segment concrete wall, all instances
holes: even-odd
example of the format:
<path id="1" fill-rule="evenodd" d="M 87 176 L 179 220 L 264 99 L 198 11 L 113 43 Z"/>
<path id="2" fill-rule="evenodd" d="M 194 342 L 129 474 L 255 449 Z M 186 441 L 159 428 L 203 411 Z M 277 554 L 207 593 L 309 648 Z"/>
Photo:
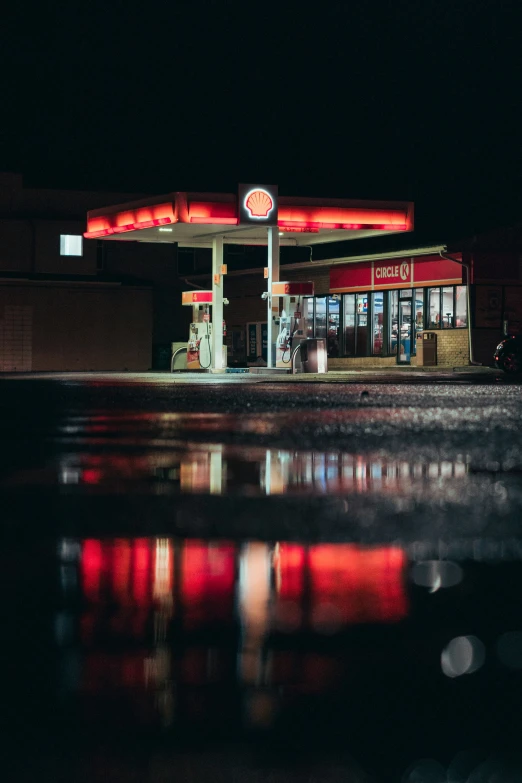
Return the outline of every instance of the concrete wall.
<path id="1" fill-rule="evenodd" d="M 503 338 L 502 330 L 498 328 L 492 329 L 480 328 L 482 329 L 472 329 L 473 349 L 473 360 L 479 362 L 486 366 L 493 366 L 493 355 L 496 347 Z"/>
<path id="2" fill-rule="evenodd" d="M 0 282 L 0 371 L 33 371 L 147 370 L 151 367 L 152 294 L 150 288 L 100 284 L 5 284 Z"/>
<path id="3" fill-rule="evenodd" d="M 0 272 L 16 272 L 22 274 L 43 273 L 67 275 L 96 275 L 96 240 L 83 240 L 83 256 L 60 256 L 60 238 L 61 234 L 83 235 L 84 227 L 83 221 L 16 219 L 1 219 L 0 224 Z"/>

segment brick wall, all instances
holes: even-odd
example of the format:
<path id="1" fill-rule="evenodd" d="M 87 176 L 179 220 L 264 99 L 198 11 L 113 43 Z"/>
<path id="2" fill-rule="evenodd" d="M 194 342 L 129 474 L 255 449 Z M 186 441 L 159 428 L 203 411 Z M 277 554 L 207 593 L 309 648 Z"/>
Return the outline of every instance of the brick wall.
<path id="1" fill-rule="evenodd" d="M 434 332 L 437 336 L 437 366 L 445 366 L 450 367 L 465 366 L 469 364 L 468 329 L 448 329 L 446 330 L 437 330 Z M 416 357 L 412 357 L 412 365 L 416 364 Z"/>

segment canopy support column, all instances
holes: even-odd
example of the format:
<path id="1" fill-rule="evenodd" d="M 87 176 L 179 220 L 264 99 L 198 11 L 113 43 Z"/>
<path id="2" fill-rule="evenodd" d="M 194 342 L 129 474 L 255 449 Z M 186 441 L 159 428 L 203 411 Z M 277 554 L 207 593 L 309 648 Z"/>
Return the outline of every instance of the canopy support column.
<path id="1" fill-rule="evenodd" d="M 214 237 L 212 245 L 212 274 L 213 278 L 212 291 L 212 356 L 211 367 L 212 371 L 221 371 L 224 369 L 223 364 L 223 277 L 221 270 L 223 263 L 223 237 Z"/>
<path id="2" fill-rule="evenodd" d="M 280 269 L 279 254 L 279 231 L 278 226 L 270 226 L 268 229 L 268 288 L 267 307 L 268 311 L 267 316 L 267 368 L 273 368 L 273 346 L 275 339 L 274 319 L 278 314 L 278 299 L 276 299 L 276 304 L 273 308 L 272 287 L 272 282 L 279 282 L 279 273 Z"/>

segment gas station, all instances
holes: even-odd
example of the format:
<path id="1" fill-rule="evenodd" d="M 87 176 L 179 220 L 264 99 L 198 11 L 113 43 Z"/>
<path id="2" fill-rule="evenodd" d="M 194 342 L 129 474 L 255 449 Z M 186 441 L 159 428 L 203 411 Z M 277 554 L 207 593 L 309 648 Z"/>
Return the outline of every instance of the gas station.
<path id="1" fill-rule="evenodd" d="M 307 247 L 349 240 L 413 231 L 413 204 L 409 202 L 392 202 L 279 196 L 277 186 L 239 184 L 237 194 L 217 193 L 175 192 L 145 200 L 116 205 L 88 212 L 85 239 L 155 243 L 177 243 L 179 247 L 212 248 L 212 289 L 183 292 L 181 305 L 192 306 L 192 317 L 187 343 L 187 370 L 204 370 L 218 373 L 226 371 L 226 347 L 223 342 L 225 293 L 224 282 L 227 272 L 223 253 L 225 244 L 267 246 L 267 264 L 263 272 L 267 282 L 263 297 L 267 303 L 267 371 L 288 371 L 296 347 L 303 345 L 303 356 L 308 356 L 305 341 L 308 335 L 306 297 L 314 295 L 313 282 L 280 280 L 280 246 Z"/>

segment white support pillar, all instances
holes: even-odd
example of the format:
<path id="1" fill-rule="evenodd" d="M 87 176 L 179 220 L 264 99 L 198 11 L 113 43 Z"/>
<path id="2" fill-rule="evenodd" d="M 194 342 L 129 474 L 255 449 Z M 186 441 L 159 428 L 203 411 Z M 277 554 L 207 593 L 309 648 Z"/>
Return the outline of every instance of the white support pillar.
<path id="1" fill-rule="evenodd" d="M 276 315 L 278 311 L 278 299 L 275 300 L 276 304 L 273 308 L 272 299 L 272 282 L 279 282 L 279 231 L 278 226 L 268 227 L 268 292 L 267 307 L 268 311 L 267 316 L 267 367 L 270 368 L 274 367 L 272 360 L 272 347 L 275 335 L 273 333 L 273 315 Z"/>
<path id="2" fill-rule="evenodd" d="M 212 289 L 213 298 L 212 303 L 212 348 L 211 371 L 222 371 L 223 369 L 223 276 L 221 273 L 221 268 L 223 264 L 223 237 L 217 237 L 213 239 L 212 254 L 212 274 L 213 278 Z"/>

